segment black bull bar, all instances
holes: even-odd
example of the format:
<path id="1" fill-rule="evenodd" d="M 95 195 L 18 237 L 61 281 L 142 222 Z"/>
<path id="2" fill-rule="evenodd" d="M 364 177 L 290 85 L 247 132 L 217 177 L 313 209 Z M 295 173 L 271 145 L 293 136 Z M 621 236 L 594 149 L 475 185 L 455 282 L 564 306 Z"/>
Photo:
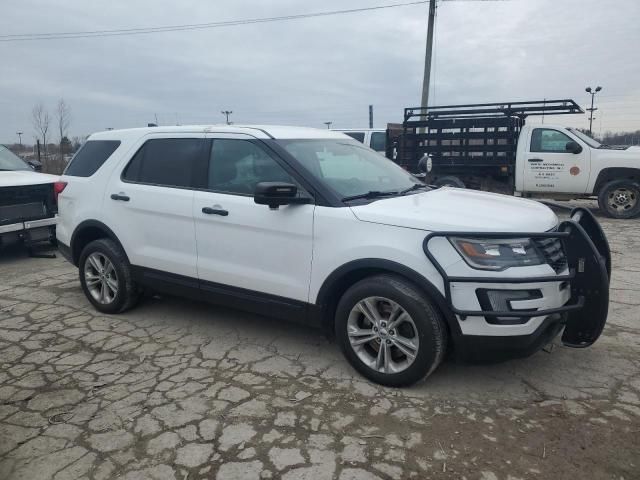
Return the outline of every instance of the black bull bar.
<path id="1" fill-rule="evenodd" d="M 463 320 L 471 316 L 525 318 L 547 316 L 555 314 L 566 314 L 566 323 L 562 339 L 564 345 L 576 348 L 583 348 L 591 345 L 598 339 L 602 332 L 607 319 L 609 302 L 609 286 L 611 271 L 611 254 L 607 239 L 599 223 L 588 209 L 579 207 L 572 210 L 569 219 L 560 223 L 557 231 L 547 232 L 518 232 L 437 232 L 429 234 L 423 242 L 423 250 L 443 279 L 446 301 L 450 310 Z M 469 238 L 560 238 L 567 260 L 569 274 L 513 278 L 496 276 L 466 277 L 450 276 L 438 262 L 429 249 L 429 243 L 433 238 L 458 236 Z M 570 281 L 571 297 L 564 306 L 545 310 L 527 311 L 459 310 L 453 306 L 451 292 L 451 283 L 495 283 L 513 284 L 559 282 Z"/>

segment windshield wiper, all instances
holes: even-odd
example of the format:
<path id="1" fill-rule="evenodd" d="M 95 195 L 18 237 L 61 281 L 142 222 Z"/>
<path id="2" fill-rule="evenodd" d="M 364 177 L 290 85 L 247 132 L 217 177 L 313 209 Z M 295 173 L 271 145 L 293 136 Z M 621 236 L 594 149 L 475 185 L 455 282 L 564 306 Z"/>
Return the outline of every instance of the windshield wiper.
<path id="1" fill-rule="evenodd" d="M 400 192 L 394 191 L 368 191 L 368 192 L 356 195 L 348 196 L 341 199 L 344 202 L 359 199 L 372 199 L 396 195 Z"/>
<path id="2" fill-rule="evenodd" d="M 410 192 L 420 189 L 425 188 L 430 188 L 426 185 L 421 183 L 417 183 L 408 188 L 399 192 L 401 194 L 399 195 L 404 195 Z"/>

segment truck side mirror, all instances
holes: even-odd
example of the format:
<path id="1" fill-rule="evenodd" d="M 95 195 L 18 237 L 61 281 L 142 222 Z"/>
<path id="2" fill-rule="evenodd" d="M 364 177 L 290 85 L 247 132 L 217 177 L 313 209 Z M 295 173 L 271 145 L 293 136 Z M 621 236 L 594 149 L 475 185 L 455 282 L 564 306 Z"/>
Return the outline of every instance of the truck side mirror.
<path id="1" fill-rule="evenodd" d="M 581 145 L 578 143 L 574 141 L 570 141 L 566 143 L 565 150 L 570 153 L 577 154 L 581 153 L 583 149 Z"/>

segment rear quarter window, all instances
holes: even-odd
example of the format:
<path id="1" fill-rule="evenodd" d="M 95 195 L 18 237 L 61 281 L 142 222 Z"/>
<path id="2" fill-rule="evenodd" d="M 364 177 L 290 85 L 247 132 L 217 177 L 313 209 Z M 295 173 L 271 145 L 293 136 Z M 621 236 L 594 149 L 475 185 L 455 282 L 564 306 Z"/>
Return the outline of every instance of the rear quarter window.
<path id="1" fill-rule="evenodd" d="M 65 171 L 63 175 L 82 177 L 88 177 L 94 174 L 106 161 L 115 151 L 120 145 L 121 141 L 111 140 L 90 140 L 83 145 L 73 158 Z"/>

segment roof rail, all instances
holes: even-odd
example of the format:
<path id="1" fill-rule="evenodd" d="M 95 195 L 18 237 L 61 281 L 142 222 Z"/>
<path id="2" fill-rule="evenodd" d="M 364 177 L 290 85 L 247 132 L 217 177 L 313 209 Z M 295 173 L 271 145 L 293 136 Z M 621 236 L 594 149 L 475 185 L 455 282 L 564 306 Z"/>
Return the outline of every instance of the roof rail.
<path id="1" fill-rule="evenodd" d="M 547 115 L 580 114 L 585 112 L 573 99 L 529 101 L 475 104 L 452 105 L 438 106 L 405 108 L 404 120 L 405 126 L 416 123 L 423 123 L 430 120 L 445 119 L 464 119 L 499 117 L 517 117 L 523 119 L 531 115 Z"/>

